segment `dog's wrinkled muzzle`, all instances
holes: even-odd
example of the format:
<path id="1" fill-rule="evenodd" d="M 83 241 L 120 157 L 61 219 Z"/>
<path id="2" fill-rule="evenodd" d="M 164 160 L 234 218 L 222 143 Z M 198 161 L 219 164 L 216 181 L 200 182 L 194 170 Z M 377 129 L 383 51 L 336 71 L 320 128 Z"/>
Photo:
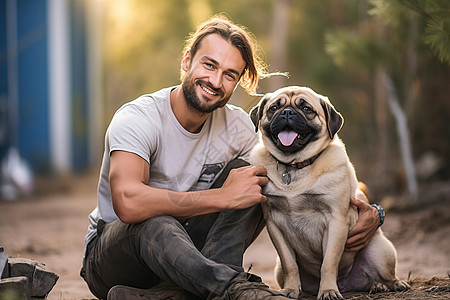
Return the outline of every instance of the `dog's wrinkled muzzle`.
<path id="1" fill-rule="evenodd" d="M 289 106 L 279 113 L 274 119 L 270 126 L 271 137 L 275 145 L 283 152 L 292 153 L 299 150 L 310 141 L 315 132 L 307 123 L 306 118 Z"/>

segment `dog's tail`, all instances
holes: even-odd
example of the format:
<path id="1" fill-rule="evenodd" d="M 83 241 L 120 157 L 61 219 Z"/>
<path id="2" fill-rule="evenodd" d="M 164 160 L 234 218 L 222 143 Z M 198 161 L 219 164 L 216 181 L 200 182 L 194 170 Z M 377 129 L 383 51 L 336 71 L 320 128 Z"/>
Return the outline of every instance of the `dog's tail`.
<path id="1" fill-rule="evenodd" d="M 365 183 L 361 181 L 359 181 L 358 184 L 358 189 L 359 189 L 366 195 L 367 199 L 372 199 L 371 193 L 370 193 L 369 189 Z M 370 203 L 370 200 L 369 201 Z"/>

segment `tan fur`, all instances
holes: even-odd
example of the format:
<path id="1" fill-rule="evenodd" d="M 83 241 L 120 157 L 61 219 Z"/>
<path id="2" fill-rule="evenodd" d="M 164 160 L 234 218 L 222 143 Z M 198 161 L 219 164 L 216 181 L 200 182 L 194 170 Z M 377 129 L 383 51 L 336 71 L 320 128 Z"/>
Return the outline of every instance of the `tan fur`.
<path id="1" fill-rule="evenodd" d="M 253 150 L 250 161 L 253 165 L 263 165 L 267 170 L 270 182 L 263 190 L 269 201 L 262 206 L 267 223 L 267 229 L 279 256 L 279 264 L 276 269 L 276 276 L 284 294 L 292 298 L 297 298 L 302 290 L 319 294 L 317 299 L 335 299 L 341 297 L 337 283 L 338 277 L 347 276 L 351 289 L 366 290 L 379 283 L 384 284 L 390 289 L 398 289 L 407 288 L 407 284 L 398 280 L 395 275 L 396 261 L 396 251 L 392 244 L 384 236 L 379 228 L 368 246 L 357 256 L 364 257 L 362 275 L 366 279 L 354 283 L 353 277 L 361 276 L 352 267 L 356 256 L 356 252 L 343 252 L 348 232 L 355 225 L 358 215 L 356 209 L 350 205 L 350 198 L 355 196 L 358 184 L 354 168 L 350 162 L 343 143 L 335 134 L 330 139 L 328 118 L 325 110 L 332 110 L 335 117 L 341 118 L 327 98 L 316 93 L 309 88 L 297 87 L 286 87 L 266 96 L 251 113 L 252 118 L 260 132 L 261 141 Z M 319 129 L 316 139 L 311 141 L 299 151 L 291 154 L 285 153 L 278 148 L 264 130 L 285 107 L 290 107 L 302 115 L 308 124 Z M 301 169 L 287 167 L 278 161 L 286 163 L 304 161 L 321 152 L 313 164 Z M 298 101 L 306 101 L 316 114 L 306 114 L 299 109 Z M 291 184 L 282 183 L 282 175 L 286 168 L 290 168 Z M 269 107 L 278 104 L 276 113 L 268 113 Z M 334 126 L 339 130 L 342 122 Z"/>

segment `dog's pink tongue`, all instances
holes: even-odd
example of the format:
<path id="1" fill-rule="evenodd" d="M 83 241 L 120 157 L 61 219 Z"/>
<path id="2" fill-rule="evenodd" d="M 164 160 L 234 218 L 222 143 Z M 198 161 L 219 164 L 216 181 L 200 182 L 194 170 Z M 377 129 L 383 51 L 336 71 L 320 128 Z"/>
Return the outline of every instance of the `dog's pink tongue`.
<path id="1" fill-rule="evenodd" d="M 289 146 L 293 143 L 295 139 L 298 135 L 295 131 L 283 131 L 278 134 L 278 138 L 283 145 L 285 146 Z"/>

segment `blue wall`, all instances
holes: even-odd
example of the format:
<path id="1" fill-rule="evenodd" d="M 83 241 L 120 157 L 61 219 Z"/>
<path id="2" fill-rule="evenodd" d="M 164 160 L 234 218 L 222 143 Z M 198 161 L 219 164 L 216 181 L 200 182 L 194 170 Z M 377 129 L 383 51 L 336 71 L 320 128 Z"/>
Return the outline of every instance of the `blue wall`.
<path id="1" fill-rule="evenodd" d="M 34 169 L 47 169 L 50 163 L 49 96 L 48 86 L 47 25 L 47 2 L 44 0 L 17 0 L 18 25 L 17 29 L 19 45 L 18 61 L 19 77 L 19 147 L 21 155 L 28 160 Z"/>
<path id="2" fill-rule="evenodd" d="M 29 163 L 35 173 L 46 173 L 52 171 L 51 147 L 50 90 L 48 35 L 48 0 L 16 0 L 17 24 L 17 39 L 18 45 L 17 56 L 18 94 L 17 114 L 8 112 L 8 107 L 11 102 L 7 96 L 12 94 L 8 89 L 8 83 L 7 40 L 7 1 L 0 0 L 0 162 L 4 157 L 6 151 L 12 146 L 18 147 L 20 155 Z M 89 138 L 88 125 L 89 113 L 87 71 L 86 1 L 78 0 L 68 0 L 70 55 L 70 67 L 68 71 L 71 77 L 70 88 L 70 112 L 71 116 L 70 135 L 72 155 L 70 163 L 72 171 L 83 170 L 89 167 Z M 14 121 L 13 115 L 17 115 L 19 120 Z M 1 137 L 6 131 L 7 137 Z"/>
<path id="3" fill-rule="evenodd" d="M 11 146 L 17 146 L 22 157 L 26 159 L 34 169 L 47 169 L 50 163 L 49 150 L 48 87 L 47 38 L 47 4 L 45 0 L 16 0 L 17 22 L 17 60 L 15 65 L 18 83 L 18 103 L 12 106 L 17 107 L 17 114 L 13 114 L 8 109 L 13 101 L 7 97 L 11 94 L 8 90 L 8 75 L 7 54 L 7 6 L 6 1 L 0 1 L 0 102 L 0 108 L 6 108 L 7 132 L 7 140 L 0 144 L 2 158 L 7 148 Z"/>
<path id="4" fill-rule="evenodd" d="M 86 17 L 83 1 L 71 1 L 69 10 L 71 15 L 71 21 L 70 25 L 71 31 L 71 63 L 72 75 L 71 80 L 72 126 L 73 130 L 72 135 L 72 160 L 74 170 L 81 170 L 86 168 L 88 163 L 88 105 L 87 66 L 87 55 L 86 51 L 87 47 L 86 36 Z"/>
<path id="5" fill-rule="evenodd" d="M 7 139 L 6 141 L 7 128 L 6 128 L 8 120 L 6 111 L 7 109 L 7 77 L 6 54 L 6 1 L 0 1 L 0 160 L 3 156 L 6 148 Z"/>

